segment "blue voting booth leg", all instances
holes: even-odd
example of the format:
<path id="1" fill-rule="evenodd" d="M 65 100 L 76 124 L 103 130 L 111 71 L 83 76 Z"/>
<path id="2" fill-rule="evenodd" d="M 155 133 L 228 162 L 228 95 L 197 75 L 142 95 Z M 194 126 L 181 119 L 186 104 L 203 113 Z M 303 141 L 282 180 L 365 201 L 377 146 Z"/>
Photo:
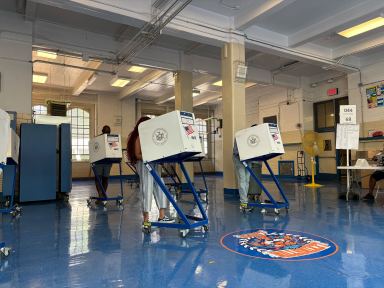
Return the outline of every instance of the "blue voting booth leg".
<path id="1" fill-rule="evenodd" d="M 16 204 L 14 200 L 16 179 L 17 165 L 13 164 L 6 165 L 0 164 L 0 168 L 3 169 L 3 190 L 2 194 L 3 206 L 0 210 L 0 213 L 5 214 L 10 214 L 15 217 L 21 214 L 21 208 Z"/>
<path id="2" fill-rule="evenodd" d="M 267 168 L 281 195 L 283 199 L 283 202 L 277 202 L 268 190 L 263 184 L 253 171 L 248 165 L 246 161 L 242 161 L 243 164 L 246 168 L 252 177 L 265 193 L 269 199 L 271 203 L 267 203 L 251 202 L 247 204 L 250 206 L 254 206 L 264 208 L 270 208 L 275 209 L 275 213 L 278 214 L 279 209 L 284 208 L 289 209 L 289 202 L 277 178 L 274 174 L 267 161 L 268 160 L 263 160 L 263 161 Z"/>
<path id="3" fill-rule="evenodd" d="M 198 217 L 185 214 L 181 209 L 174 199 L 171 193 L 164 183 L 154 167 L 150 163 L 146 163 L 146 166 L 150 173 L 154 178 L 155 182 L 157 183 L 177 212 L 180 219 L 182 223 L 170 223 L 152 222 L 151 226 L 163 227 L 180 229 L 180 236 L 185 237 L 188 233 L 190 229 L 202 226 L 207 232 L 208 228 L 208 218 L 192 182 L 183 163 L 184 162 L 177 162 L 180 166 L 183 173 L 185 177 L 190 190 L 193 194 L 194 200 L 198 207 L 202 217 Z"/>
<path id="4" fill-rule="evenodd" d="M 200 172 L 203 179 L 204 188 L 201 188 L 197 190 L 195 188 L 195 190 L 198 195 L 205 194 L 206 194 L 205 200 L 204 201 L 201 197 L 200 200 L 208 204 L 208 192 L 209 192 L 207 183 L 204 171 L 202 165 L 201 159 L 193 159 L 193 157 L 188 159 L 184 162 L 198 162 L 199 164 Z M 178 183 L 181 188 L 180 190 L 180 194 L 187 193 L 192 193 L 190 189 L 184 187 L 184 190 L 182 186 L 181 180 L 177 177 L 179 183 Z M 172 176 L 173 181 L 176 183 L 176 182 Z"/>
<path id="5" fill-rule="evenodd" d="M 103 197 L 90 196 L 88 200 L 87 199 L 88 206 L 90 206 L 92 201 L 93 200 L 100 201 L 104 207 L 107 203 L 109 201 L 116 201 L 117 206 L 122 206 L 123 202 L 123 186 L 122 171 L 121 164 L 119 161 L 118 166 L 119 164 L 119 169 L 120 191 L 120 195 L 115 197 L 109 197 L 107 196 L 107 192 L 104 188 L 102 184 L 102 182 L 99 176 L 96 171 L 95 165 L 91 163 L 91 167 L 94 174 L 96 180 L 100 188 L 103 195 Z"/>

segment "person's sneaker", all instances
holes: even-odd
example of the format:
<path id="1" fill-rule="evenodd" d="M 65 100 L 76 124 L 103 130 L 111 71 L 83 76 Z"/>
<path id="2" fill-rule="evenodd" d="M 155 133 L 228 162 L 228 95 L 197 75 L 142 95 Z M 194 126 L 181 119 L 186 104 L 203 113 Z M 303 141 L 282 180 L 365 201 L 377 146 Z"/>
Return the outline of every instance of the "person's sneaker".
<path id="1" fill-rule="evenodd" d="M 167 223 L 174 223 L 175 221 L 175 220 L 170 218 L 166 216 L 165 215 L 162 219 L 158 218 L 158 222 Z"/>
<path id="2" fill-rule="evenodd" d="M 142 225 L 142 229 L 144 233 L 150 233 L 151 231 L 151 222 L 147 221 L 144 221 Z"/>
<path id="3" fill-rule="evenodd" d="M 362 199 L 364 201 L 372 201 L 376 198 L 373 196 L 374 195 L 369 193 L 365 195 Z"/>
<path id="4" fill-rule="evenodd" d="M 240 210 L 245 213 L 250 212 L 254 209 L 250 207 L 250 205 L 249 207 L 247 203 L 240 203 Z"/>

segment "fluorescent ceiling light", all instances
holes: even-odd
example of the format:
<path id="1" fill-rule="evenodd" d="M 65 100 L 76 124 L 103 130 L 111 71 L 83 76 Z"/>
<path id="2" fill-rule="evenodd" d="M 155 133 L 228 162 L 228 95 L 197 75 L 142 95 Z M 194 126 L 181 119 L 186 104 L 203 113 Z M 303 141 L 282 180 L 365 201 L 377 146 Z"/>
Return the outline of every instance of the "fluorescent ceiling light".
<path id="1" fill-rule="evenodd" d="M 155 104 L 162 104 L 174 99 L 175 99 L 175 96 L 171 96 L 173 97 L 170 97 L 164 100 L 158 102 Z"/>
<path id="2" fill-rule="evenodd" d="M 87 86 L 89 86 L 93 84 L 96 80 L 97 78 L 97 74 L 96 73 L 92 74 L 92 76 L 88 79 L 87 84 Z"/>
<path id="3" fill-rule="evenodd" d="M 51 59 L 56 59 L 57 57 L 57 53 L 55 52 L 41 50 L 37 50 L 36 53 L 37 56 L 40 57 Z"/>
<path id="4" fill-rule="evenodd" d="M 200 90 L 196 89 L 193 89 L 192 92 L 192 96 L 195 97 L 199 95 L 200 95 Z"/>
<path id="5" fill-rule="evenodd" d="M 337 33 L 343 37 L 350 38 L 360 34 L 364 33 L 382 26 L 384 26 L 384 18 L 382 17 L 378 17 L 365 22 L 347 29 L 340 32 Z"/>
<path id="6" fill-rule="evenodd" d="M 48 76 L 47 74 L 39 73 L 33 73 L 33 83 L 39 83 L 41 84 L 46 83 Z"/>
<path id="7" fill-rule="evenodd" d="M 116 87 L 124 87 L 129 83 L 130 83 L 131 80 L 126 78 L 116 76 L 114 77 L 113 77 L 110 83 L 111 86 Z"/>
<path id="8" fill-rule="evenodd" d="M 138 66 L 132 66 L 127 70 L 130 72 L 136 73 L 140 73 L 144 72 L 147 68 L 142 67 Z"/>
<path id="9" fill-rule="evenodd" d="M 246 82 L 245 84 L 245 88 L 249 88 L 254 86 L 258 84 L 257 83 L 251 82 Z"/>
<path id="10" fill-rule="evenodd" d="M 222 80 L 220 80 L 216 82 L 211 85 L 218 86 L 222 86 Z"/>

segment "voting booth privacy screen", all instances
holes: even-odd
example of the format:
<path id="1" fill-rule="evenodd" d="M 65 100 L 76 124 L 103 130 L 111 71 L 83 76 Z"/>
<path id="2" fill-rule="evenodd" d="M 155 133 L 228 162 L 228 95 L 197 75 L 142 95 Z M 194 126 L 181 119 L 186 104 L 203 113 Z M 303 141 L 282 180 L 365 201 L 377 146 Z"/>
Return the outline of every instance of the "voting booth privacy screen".
<path id="1" fill-rule="evenodd" d="M 13 129 L 11 129 L 9 130 L 8 147 L 7 158 L 17 164 L 18 163 L 19 153 L 20 140 L 19 137 Z"/>
<path id="2" fill-rule="evenodd" d="M 202 152 L 202 148 L 197 127 L 195 125 L 195 118 L 193 113 L 181 111 L 174 111 L 146 121 L 139 125 L 139 134 L 141 145 L 143 160 L 145 162 L 151 162 L 159 160 L 183 160 Z"/>
<path id="3" fill-rule="evenodd" d="M 11 128 L 10 127 L 10 117 L 8 113 L 0 109 L 0 136 L 2 140 L 0 142 L 0 163 L 1 163 L 5 164 L 9 149 L 9 137 Z"/>
<path id="4" fill-rule="evenodd" d="M 114 134 L 102 134 L 90 140 L 89 143 L 90 162 L 93 163 L 101 161 L 106 160 L 113 162 L 119 162 L 122 158 L 122 152 L 121 139 L 120 135 Z"/>
<path id="5" fill-rule="evenodd" d="M 275 157 L 279 155 L 284 154 L 284 149 L 279 129 L 277 124 L 269 123 L 265 123 L 259 125 L 241 130 L 237 132 L 235 136 L 241 161 L 249 160 L 258 158 L 266 160 Z"/>

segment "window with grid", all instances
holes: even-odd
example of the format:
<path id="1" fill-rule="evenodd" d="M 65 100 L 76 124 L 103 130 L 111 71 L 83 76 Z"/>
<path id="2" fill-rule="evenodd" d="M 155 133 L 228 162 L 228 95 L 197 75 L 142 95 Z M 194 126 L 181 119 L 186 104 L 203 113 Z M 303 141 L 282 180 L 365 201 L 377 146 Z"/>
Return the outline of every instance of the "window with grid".
<path id="1" fill-rule="evenodd" d="M 84 160 L 89 160 L 89 148 L 88 144 L 90 137 L 90 113 L 80 108 L 73 108 L 67 111 L 67 116 L 70 117 L 71 122 L 72 144 L 72 159 L 79 161 Z"/>
<path id="2" fill-rule="evenodd" d="M 32 108 L 33 115 L 47 115 L 47 107 L 43 105 L 34 105 Z"/>
<path id="3" fill-rule="evenodd" d="M 196 127 L 197 126 L 199 133 L 200 138 L 202 139 L 203 147 L 203 152 L 206 154 L 208 154 L 208 145 L 207 128 L 207 123 L 203 119 L 197 118 L 195 122 Z"/>

